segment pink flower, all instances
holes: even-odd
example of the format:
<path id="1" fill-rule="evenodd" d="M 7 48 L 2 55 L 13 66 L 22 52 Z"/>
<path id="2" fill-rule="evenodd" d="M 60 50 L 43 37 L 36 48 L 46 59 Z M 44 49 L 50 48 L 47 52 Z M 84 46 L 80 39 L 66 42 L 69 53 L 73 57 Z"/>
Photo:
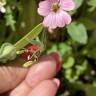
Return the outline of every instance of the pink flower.
<path id="1" fill-rule="evenodd" d="M 46 1 L 41 1 L 39 4 L 38 12 L 41 16 L 45 16 L 44 17 L 43 25 L 46 27 L 51 28 L 49 29 L 54 29 L 58 27 L 63 27 L 67 24 L 70 24 L 71 22 L 71 17 L 68 13 L 67 11 L 70 11 L 74 9 L 75 7 L 75 2 L 74 4 L 73 0 L 44 0 Z"/>

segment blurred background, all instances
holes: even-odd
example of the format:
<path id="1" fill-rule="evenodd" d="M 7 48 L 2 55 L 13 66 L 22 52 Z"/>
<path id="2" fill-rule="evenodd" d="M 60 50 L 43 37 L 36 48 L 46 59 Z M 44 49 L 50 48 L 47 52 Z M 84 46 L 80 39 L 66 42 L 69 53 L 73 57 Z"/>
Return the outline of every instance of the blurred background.
<path id="1" fill-rule="evenodd" d="M 57 77 L 61 79 L 61 85 L 58 91 L 57 96 L 96 96 L 96 0 L 73 0 L 76 4 L 76 6 L 75 10 L 68 13 L 72 16 L 73 20 L 71 24 L 61 29 L 57 29 L 52 33 L 46 31 L 46 33 L 43 40 L 46 47 L 45 54 L 48 54 L 52 52 L 58 52 L 61 58 L 62 64 L 62 70 L 58 73 Z M 38 3 L 42 0 L 0 0 L 0 45 L 5 42 L 9 42 L 14 44 L 17 41 L 21 38 L 31 30 L 44 19 L 37 14 Z"/>

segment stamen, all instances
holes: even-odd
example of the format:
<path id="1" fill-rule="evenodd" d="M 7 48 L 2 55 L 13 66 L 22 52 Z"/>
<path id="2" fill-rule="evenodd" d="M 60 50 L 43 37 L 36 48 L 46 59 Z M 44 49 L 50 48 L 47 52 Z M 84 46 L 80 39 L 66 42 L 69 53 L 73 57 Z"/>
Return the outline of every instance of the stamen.
<path id="1" fill-rule="evenodd" d="M 57 12 L 58 11 L 60 7 L 58 3 L 54 3 L 52 6 L 52 11 Z"/>

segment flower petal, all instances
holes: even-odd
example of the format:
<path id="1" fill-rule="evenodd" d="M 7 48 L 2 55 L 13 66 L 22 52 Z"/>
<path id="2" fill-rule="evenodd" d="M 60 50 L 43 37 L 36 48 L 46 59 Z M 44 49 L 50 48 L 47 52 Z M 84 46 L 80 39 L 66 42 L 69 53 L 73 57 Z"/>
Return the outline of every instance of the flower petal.
<path id="1" fill-rule="evenodd" d="M 70 24 L 71 22 L 71 17 L 67 12 L 60 10 L 56 15 L 56 23 L 58 27 L 64 27 L 66 23 L 67 24 Z"/>
<path id="2" fill-rule="evenodd" d="M 64 27 L 66 23 L 67 24 L 70 24 L 71 22 L 71 17 L 67 12 L 60 10 L 61 11 L 56 12 L 58 13 L 52 12 L 47 16 L 44 18 L 43 24 L 44 26 L 49 28 L 54 29 L 58 27 Z"/>
<path id="3" fill-rule="evenodd" d="M 74 9 L 75 7 L 75 2 L 72 0 L 60 0 L 60 4 L 61 8 L 62 9 L 66 11 L 70 11 Z"/>
<path id="4" fill-rule="evenodd" d="M 39 4 L 38 13 L 42 16 L 46 16 L 50 13 L 51 9 L 51 3 L 47 0 L 45 1 L 41 1 Z"/>
<path id="5" fill-rule="evenodd" d="M 52 12 L 49 14 L 49 15 L 44 18 L 43 24 L 46 28 L 47 27 L 51 29 L 55 29 L 57 27 L 56 24 L 57 26 L 56 21 L 56 13 Z"/>
<path id="6" fill-rule="evenodd" d="M 64 27 L 65 25 L 64 17 L 62 13 L 62 11 L 58 11 L 56 14 L 56 25 L 59 27 Z"/>
<path id="7" fill-rule="evenodd" d="M 59 0 L 48 0 L 49 2 L 54 3 L 59 2 Z"/>
<path id="8" fill-rule="evenodd" d="M 62 17 L 65 23 L 66 24 L 70 24 L 72 20 L 70 15 L 65 11 L 64 11 L 59 12 L 62 14 Z"/>

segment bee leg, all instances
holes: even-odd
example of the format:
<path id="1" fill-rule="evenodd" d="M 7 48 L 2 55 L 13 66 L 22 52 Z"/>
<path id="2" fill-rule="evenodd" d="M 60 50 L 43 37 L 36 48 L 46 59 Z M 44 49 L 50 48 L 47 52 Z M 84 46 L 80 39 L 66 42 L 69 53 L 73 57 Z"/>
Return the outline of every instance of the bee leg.
<path id="1" fill-rule="evenodd" d="M 28 60 L 32 59 L 32 56 L 30 55 L 29 54 L 27 58 Z"/>
<path id="2" fill-rule="evenodd" d="M 36 55 L 34 55 L 35 61 L 34 59 L 35 62 L 38 61 L 38 56 Z"/>
<path id="3" fill-rule="evenodd" d="M 23 67 L 27 68 L 31 66 L 33 63 L 33 61 L 27 61 L 27 62 L 23 64 Z"/>

